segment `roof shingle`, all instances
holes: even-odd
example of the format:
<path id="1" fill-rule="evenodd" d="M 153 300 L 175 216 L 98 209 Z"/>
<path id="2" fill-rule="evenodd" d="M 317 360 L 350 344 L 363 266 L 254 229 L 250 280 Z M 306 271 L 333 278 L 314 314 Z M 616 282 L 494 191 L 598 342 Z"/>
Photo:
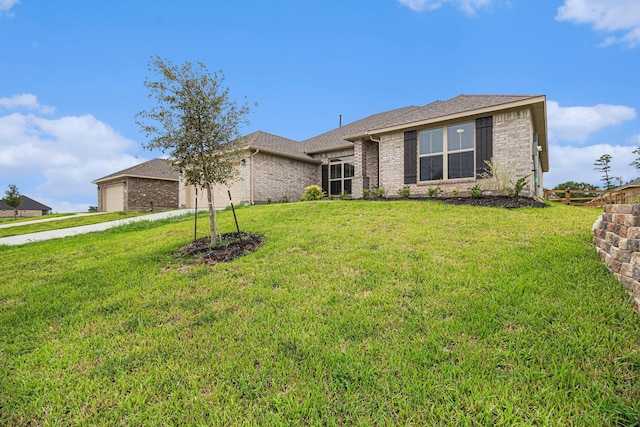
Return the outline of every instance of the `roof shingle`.
<path id="1" fill-rule="evenodd" d="M 174 167 L 170 160 L 157 158 L 148 161 L 94 180 L 93 183 L 96 183 L 123 176 L 132 176 L 163 180 L 178 181 L 179 179 L 179 173 L 178 169 Z"/>

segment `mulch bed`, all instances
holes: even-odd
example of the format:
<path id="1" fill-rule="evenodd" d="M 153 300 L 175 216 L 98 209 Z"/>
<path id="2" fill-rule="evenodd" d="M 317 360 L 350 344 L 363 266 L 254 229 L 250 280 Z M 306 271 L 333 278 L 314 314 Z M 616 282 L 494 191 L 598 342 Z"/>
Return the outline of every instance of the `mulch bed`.
<path id="1" fill-rule="evenodd" d="M 228 262 L 234 259 L 255 251 L 262 245 L 264 239 L 260 236 L 253 234 L 235 232 L 222 234 L 222 241 L 219 241 L 215 246 L 211 247 L 211 239 L 209 236 L 200 238 L 181 248 L 177 255 L 179 257 L 192 257 L 196 256 L 200 262 L 212 265 L 222 262 Z"/>
<path id="2" fill-rule="evenodd" d="M 484 196 L 479 198 L 467 197 L 456 197 L 438 198 L 432 200 L 440 200 L 447 204 L 498 207 L 510 209 L 515 209 L 524 207 L 543 208 L 549 207 L 546 204 L 536 199 L 527 197 L 490 196 Z"/>

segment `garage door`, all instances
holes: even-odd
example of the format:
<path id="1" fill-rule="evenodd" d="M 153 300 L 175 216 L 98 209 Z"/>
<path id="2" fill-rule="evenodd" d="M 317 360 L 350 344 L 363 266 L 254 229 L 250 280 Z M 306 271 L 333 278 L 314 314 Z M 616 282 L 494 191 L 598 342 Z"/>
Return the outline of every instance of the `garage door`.
<path id="1" fill-rule="evenodd" d="M 240 182 L 236 182 L 229 187 L 222 185 L 217 185 L 212 187 L 214 203 L 214 207 L 218 209 L 224 208 L 230 205 L 229 198 L 227 191 L 231 191 L 231 196 L 235 205 L 240 202 Z M 186 193 L 187 199 L 186 206 L 189 208 L 195 208 L 195 187 L 189 186 Z M 207 209 L 207 195 L 205 190 L 198 189 L 198 209 Z"/>
<path id="2" fill-rule="evenodd" d="M 104 204 L 106 212 L 116 212 L 124 210 L 124 191 L 122 185 L 114 185 L 106 188 L 105 195 L 106 201 Z"/>

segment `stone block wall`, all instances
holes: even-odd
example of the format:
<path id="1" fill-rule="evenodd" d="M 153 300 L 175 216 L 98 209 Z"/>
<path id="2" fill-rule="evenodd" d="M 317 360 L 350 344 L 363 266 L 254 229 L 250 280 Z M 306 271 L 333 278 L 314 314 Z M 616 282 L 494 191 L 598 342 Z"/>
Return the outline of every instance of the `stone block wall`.
<path id="1" fill-rule="evenodd" d="M 634 299 L 636 309 L 640 312 L 640 204 L 634 205 L 619 205 L 611 204 L 605 206 L 604 212 L 594 225 L 594 237 L 593 241 L 600 257 L 617 279 L 624 286 Z"/>

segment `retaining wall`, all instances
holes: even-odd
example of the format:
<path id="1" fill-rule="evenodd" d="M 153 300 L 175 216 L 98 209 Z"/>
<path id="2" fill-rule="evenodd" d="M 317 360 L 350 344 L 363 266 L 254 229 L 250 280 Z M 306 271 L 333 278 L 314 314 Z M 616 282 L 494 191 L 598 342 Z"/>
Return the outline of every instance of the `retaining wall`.
<path id="1" fill-rule="evenodd" d="M 640 311 L 640 204 L 632 205 L 611 204 L 605 206 L 604 212 L 593 227 L 594 235 L 593 242 L 602 260 L 617 279 L 628 291 L 634 299 L 636 310 Z"/>

